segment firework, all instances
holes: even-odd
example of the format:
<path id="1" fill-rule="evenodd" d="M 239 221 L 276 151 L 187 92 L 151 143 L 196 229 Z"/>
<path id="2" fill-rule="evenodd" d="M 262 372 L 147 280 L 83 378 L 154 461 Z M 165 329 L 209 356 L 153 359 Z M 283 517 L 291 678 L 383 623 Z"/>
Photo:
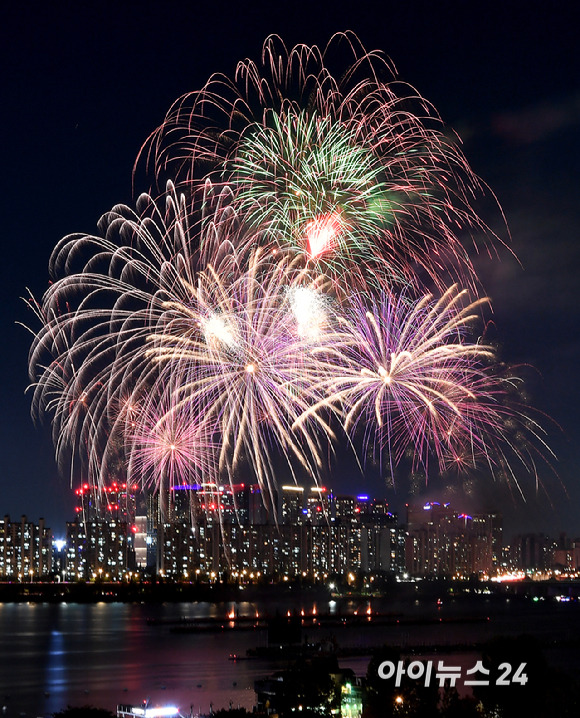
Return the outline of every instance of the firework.
<path id="1" fill-rule="evenodd" d="M 261 241 L 293 248 L 311 258 L 323 270 L 341 281 L 348 270 L 364 288 L 374 272 L 393 286 L 426 282 L 442 289 L 452 280 L 475 288 L 478 283 L 465 241 L 493 237 L 471 206 L 484 189 L 470 169 L 458 145 L 447 137 L 435 111 L 414 89 L 395 81 L 393 68 L 377 53 L 367 53 L 351 33 L 336 35 L 324 51 L 300 44 L 288 51 L 276 36 L 266 40 L 260 66 L 249 60 L 239 63 L 233 80 L 216 74 L 202 90 L 182 97 L 173 105 L 162 126 L 152 135 L 140 154 L 157 178 L 166 176 L 192 191 L 206 178 L 230 186 L 241 214 L 254 230 L 262 229 Z M 332 56 L 340 48 L 342 63 L 335 73 L 331 72 Z"/>
<path id="2" fill-rule="evenodd" d="M 325 317 L 317 282 L 306 283 L 307 275 L 285 257 L 274 260 L 258 250 L 249 259 L 248 266 L 225 277 L 211 265 L 199 273 L 196 285 L 190 287 L 190 304 L 166 303 L 167 319 L 163 330 L 150 335 L 148 355 L 154 362 L 178 371 L 184 380 L 175 393 L 178 407 L 190 407 L 209 424 L 220 438 L 219 467 L 232 480 L 237 466 L 243 462 L 251 468 L 262 488 L 272 492 L 274 473 L 272 454 L 281 453 L 290 469 L 295 459 L 315 479 L 321 462 L 318 441 L 304 425 L 296 432 L 292 427 L 314 400 L 314 361 L 306 350 L 319 336 Z"/>
<path id="3" fill-rule="evenodd" d="M 164 500 L 177 485 L 192 485 L 204 483 L 216 477 L 215 448 L 207 425 L 200 416 L 193 411 L 191 406 L 186 404 L 175 405 L 175 389 L 180 383 L 176 375 L 170 374 L 159 381 L 154 389 L 162 391 L 160 395 L 150 391 L 143 399 L 140 406 L 132 408 L 127 417 L 124 434 L 126 444 L 125 453 L 128 458 L 127 474 L 131 481 L 157 494 Z M 161 509 L 164 514 L 167 507 L 162 505 Z"/>
<path id="4" fill-rule="evenodd" d="M 378 53 L 367 53 L 350 33 L 335 36 L 324 50 L 300 45 L 288 51 L 277 37 L 266 40 L 261 64 L 241 62 L 233 79 L 213 75 L 203 89 L 179 99 L 144 147 L 138 161 L 154 171 L 154 192 L 139 196 L 135 211 L 119 205 L 101 219 L 98 236 L 70 235 L 57 244 L 49 264 L 53 283 L 34 309 L 41 323 L 29 356 L 34 417 L 50 417 L 57 459 L 96 489 L 119 472 L 161 494 L 177 484 L 215 486 L 249 469 L 272 504 L 277 475 L 305 473 L 316 481 L 342 430 L 363 456 L 386 457 L 391 470 L 411 452 L 413 464 L 442 471 L 486 465 L 516 481 L 511 462 L 514 456 L 528 467 L 534 464 L 520 433 L 542 441 L 540 427 L 512 399 L 515 378 L 498 370 L 494 348 L 470 333 L 487 300 L 467 301 L 459 285 L 477 296 L 478 283 L 469 248 L 494 250 L 497 241 L 472 206 L 485 189 L 470 169 L 457 143 L 448 138 L 434 109 L 411 88 L 396 81 L 393 69 Z M 342 62 L 334 73 L 333 54 L 340 47 Z"/>
<path id="5" fill-rule="evenodd" d="M 337 413 L 353 443 L 362 443 L 362 456 L 387 457 L 392 475 L 394 466 L 410 453 L 414 469 L 419 465 L 428 470 L 431 457 L 435 459 L 437 472 L 443 471 L 450 465 L 474 465 L 482 459 L 495 466 L 509 466 L 507 455 L 510 449 L 528 467 L 532 464 L 513 444 L 513 431 L 505 431 L 507 422 L 532 425 L 530 419 L 507 402 L 515 378 L 499 376 L 494 348 L 478 339 L 474 341 L 470 338 L 472 326 L 480 317 L 479 309 L 488 299 L 465 303 L 465 293 L 453 285 L 436 302 L 429 294 L 417 302 L 410 302 L 407 297 L 386 294 L 375 300 L 370 309 L 357 297 L 346 311 L 341 330 L 333 334 L 330 347 L 318 346 L 320 378 L 316 389 L 326 395 L 299 420 L 311 419 L 327 409 Z"/>
<path id="6" fill-rule="evenodd" d="M 119 206 L 102 219 L 102 237 L 68 236 L 56 249 L 52 261 L 54 280 L 37 311 L 45 326 L 35 339 L 29 360 L 35 381 L 33 403 L 35 414 L 51 416 L 58 459 L 63 465 L 72 457 L 92 486 L 100 486 L 121 453 L 125 457 L 131 476 L 139 475 L 144 486 L 174 485 L 176 473 L 200 472 L 216 483 L 224 472 L 230 479 L 241 460 L 250 466 L 263 488 L 272 490 L 274 469 L 271 454 L 280 451 L 291 468 L 294 460 L 315 477 L 320 463 L 318 441 L 304 428 L 296 436 L 291 425 L 308 407 L 312 397 L 311 364 L 307 350 L 328 320 L 323 293 L 327 280 L 312 275 L 299 259 L 255 250 L 248 255 L 231 249 L 238 244 L 236 215 L 218 210 L 204 222 L 202 236 L 192 239 L 181 199 L 169 193 L 165 215 L 149 197 L 141 197 L 139 215 Z M 218 446 L 213 465 L 206 450 L 198 461 L 193 446 Z"/>
<path id="7" fill-rule="evenodd" d="M 64 466 L 72 456 L 76 468 L 95 486 L 104 482 L 109 458 L 117 456 L 124 442 L 128 406 L 136 406 L 142 395 L 155 384 L 158 372 L 141 350 L 156 323 L 163 317 L 163 302 L 183 295 L 183 279 L 192 263 L 183 211 L 176 196 L 167 194 L 167 212 L 164 216 L 150 199 L 144 196 L 139 201 L 139 214 L 119 205 L 101 219 L 101 236 L 74 235 L 64 238 L 54 250 L 50 265 L 53 281 L 36 310 L 43 326 L 36 336 L 30 352 L 30 370 L 34 389 L 32 405 L 35 416 L 49 416 L 52 422 L 58 462 Z"/>

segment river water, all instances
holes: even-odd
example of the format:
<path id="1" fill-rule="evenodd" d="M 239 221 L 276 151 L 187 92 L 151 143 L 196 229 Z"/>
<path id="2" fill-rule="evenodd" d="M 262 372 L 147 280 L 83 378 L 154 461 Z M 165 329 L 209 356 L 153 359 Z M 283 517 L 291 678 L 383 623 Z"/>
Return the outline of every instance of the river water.
<path id="1" fill-rule="evenodd" d="M 215 709 L 239 705 L 251 709 L 255 701 L 254 680 L 268 676 L 282 665 L 271 659 L 228 660 L 231 655 L 245 656 L 247 648 L 267 645 L 266 630 L 228 630 L 227 614 L 234 608 L 237 615 L 273 614 L 275 610 L 303 609 L 305 614 L 344 613 L 355 610 L 366 611 L 367 604 L 305 603 L 266 605 L 253 603 L 219 604 L 200 603 L 176 604 L 0 604 L 0 708 L 6 716 L 47 716 L 70 705 L 92 705 L 113 710 L 118 703 L 138 704 L 149 698 L 152 704 L 176 704 L 186 713 L 209 712 L 211 703 Z M 435 602 L 406 602 L 400 605 L 372 600 L 372 612 L 386 612 L 402 618 L 398 624 L 374 626 L 372 616 L 367 623 L 368 629 L 346 625 L 305 629 L 302 636 L 314 642 L 333 635 L 341 646 L 373 646 L 385 644 L 424 646 L 423 655 L 428 657 L 430 645 L 481 642 L 498 635 L 532 634 L 552 643 L 551 660 L 571 668 L 580 668 L 580 651 L 570 639 L 580 640 L 580 603 L 569 604 L 493 601 L 480 597 L 473 602 L 446 601 L 438 607 Z M 213 617 L 224 617 L 224 631 L 181 633 L 171 631 L 173 620 Z M 358 675 L 365 675 L 368 656 L 341 660 L 341 666 L 353 668 Z M 453 663 L 471 667 L 479 655 L 467 648 L 461 656 L 453 653 Z M 464 619 L 450 624 L 444 621 L 449 617 Z"/>

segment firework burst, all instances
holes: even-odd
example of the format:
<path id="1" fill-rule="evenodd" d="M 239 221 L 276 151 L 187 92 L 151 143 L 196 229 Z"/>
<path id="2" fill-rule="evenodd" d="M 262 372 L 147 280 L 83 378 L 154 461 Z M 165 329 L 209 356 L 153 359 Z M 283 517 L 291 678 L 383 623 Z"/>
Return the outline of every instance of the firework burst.
<path id="1" fill-rule="evenodd" d="M 115 463 L 123 451 L 131 474 L 140 474 L 143 485 L 174 484 L 176 472 L 192 472 L 188 459 L 204 474 L 213 469 L 212 481 L 224 473 L 230 478 L 241 460 L 249 464 L 263 488 L 273 490 L 272 452 L 280 451 L 290 466 L 296 460 L 315 478 L 320 462 L 318 441 L 306 430 L 293 433 L 292 425 L 308 406 L 312 393 L 310 348 L 331 316 L 323 294 L 328 280 L 312 274 L 299 258 L 262 251 L 235 252 L 238 244 L 236 215 L 220 206 L 203 224 L 202 235 L 191 238 L 188 223 L 183 217 L 183 200 L 170 192 L 165 215 L 149 197 L 141 197 L 139 215 L 119 206 L 101 221 L 102 237 L 68 236 L 55 250 L 52 265 L 55 280 L 36 311 L 45 325 L 34 341 L 30 358 L 34 382 L 34 413 L 51 416 L 59 462 L 64 465 L 71 456 L 94 487 L 103 482 L 109 462 Z M 203 457 L 198 462 L 192 452 L 193 444 L 208 446 L 219 441 L 215 465 Z"/>
<path id="2" fill-rule="evenodd" d="M 130 480 L 165 497 L 177 485 L 203 483 L 214 479 L 216 474 L 214 445 L 206 423 L 188 404 L 177 404 L 174 399 L 176 388 L 180 383 L 172 372 L 157 383 L 162 395 L 151 392 L 143 400 L 141 406 L 133 410 L 124 431 L 126 455 L 128 459 L 128 476 Z"/>
<path id="3" fill-rule="evenodd" d="M 184 207 L 173 193 L 168 192 L 165 215 L 146 195 L 139 199 L 139 214 L 119 205 L 101 219 L 101 236 L 74 235 L 64 238 L 54 251 L 50 265 L 53 281 L 41 304 L 34 307 L 43 325 L 31 347 L 30 368 L 33 384 L 33 413 L 37 416 L 48 415 L 52 422 L 58 461 L 63 465 L 72 454 L 78 468 L 95 486 L 105 480 L 107 458 L 117 455 L 126 430 L 128 405 L 137 405 L 143 394 L 155 384 L 159 374 L 141 349 L 158 321 L 162 320 L 164 302 L 183 295 L 183 277 L 188 275 L 192 262 Z"/>
<path id="4" fill-rule="evenodd" d="M 403 296 L 383 295 L 368 308 L 359 298 L 355 298 L 328 347 L 318 347 L 320 377 L 316 388 L 326 396 L 309 409 L 299 422 L 330 410 L 338 414 L 347 433 L 355 444 L 360 438 L 363 456 L 370 454 L 375 458 L 387 457 L 392 475 L 394 466 L 410 453 L 413 458 L 413 470 L 419 465 L 427 471 L 431 458 L 435 459 L 437 473 L 452 465 L 474 466 L 483 459 L 491 465 L 508 466 L 507 454 L 510 450 L 529 468 L 532 462 L 512 443 L 513 432 L 504 431 L 508 419 L 521 427 L 528 416 L 508 405 L 507 399 L 516 379 L 499 375 L 494 347 L 477 339 L 470 339 L 472 326 L 480 317 L 480 308 L 488 299 L 465 303 L 465 293 L 453 285 L 436 301 L 428 294 L 416 303 Z M 539 438 L 539 427 L 535 423 L 535 431 L 529 432 Z"/>
<path id="5" fill-rule="evenodd" d="M 220 437 L 219 466 L 232 479 L 237 466 L 242 461 L 250 467 L 262 488 L 272 491 L 274 476 L 273 452 L 282 454 L 290 468 L 296 459 L 315 479 L 321 463 L 319 445 L 309 428 L 293 429 L 293 425 L 313 401 L 315 363 L 307 349 L 316 339 L 325 320 L 317 281 L 307 282 L 307 274 L 286 258 L 274 260 L 258 250 L 249 258 L 248 267 L 225 276 L 211 265 L 198 275 L 196 286 L 189 286 L 189 303 L 166 303 L 167 319 L 163 330 L 150 335 L 147 354 L 154 362 L 179 372 L 183 379 L 175 394 L 178 407 L 189 406 L 211 426 L 213 433 Z"/>
<path id="6" fill-rule="evenodd" d="M 351 33 L 335 35 L 325 50 L 299 45 L 288 51 L 277 36 L 266 40 L 260 66 L 249 60 L 239 63 L 234 79 L 214 75 L 202 90 L 179 98 L 141 153 L 157 178 L 167 176 L 194 192 L 204 178 L 231 186 L 237 205 L 251 227 L 262 229 L 261 241 L 288 246 L 314 259 L 323 271 L 342 278 L 348 266 L 364 286 L 372 269 L 392 285 L 425 282 L 443 289 L 453 279 L 473 288 L 479 284 L 464 240 L 493 236 L 472 208 L 473 199 L 482 193 L 483 186 L 470 169 L 457 143 L 448 139 L 435 111 L 414 89 L 395 81 L 393 68 L 377 53 L 366 52 Z M 342 62 L 336 73 L 331 72 L 332 57 L 339 48 Z"/>

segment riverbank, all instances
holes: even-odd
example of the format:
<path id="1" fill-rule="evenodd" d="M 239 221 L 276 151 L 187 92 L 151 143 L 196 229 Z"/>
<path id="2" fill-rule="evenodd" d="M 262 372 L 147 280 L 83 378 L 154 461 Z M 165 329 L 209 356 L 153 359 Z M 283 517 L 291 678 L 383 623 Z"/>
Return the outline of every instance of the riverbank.
<path id="1" fill-rule="evenodd" d="M 97 582 L 53 583 L 0 583 L 0 603 L 26 602 L 51 603 L 114 603 L 172 603 L 203 602 L 214 603 L 279 599 L 306 596 L 315 600 L 329 600 L 331 595 L 329 590 L 322 585 L 278 584 L 250 585 L 242 586 L 226 583 L 146 582 Z"/>
<path id="2" fill-rule="evenodd" d="M 139 602 L 154 603 L 209 602 L 214 603 L 248 601 L 263 601 L 307 598 L 322 601 L 348 599 L 363 601 L 379 598 L 434 600 L 445 600 L 450 597 L 471 596 L 484 596 L 523 597 L 547 600 L 558 598 L 567 601 L 580 601 L 580 580 L 517 581 L 507 582 L 452 581 L 444 579 L 425 579 L 414 582 L 387 581 L 372 592 L 363 592 L 346 589 L 330 589 L 326 584 L 303 581 L 270 583 L 264 582 L 241 585 L 223 582 L 210 583 L 157 581 L 141 582 L 106 582 L 102 581 L 69 583 L 63 582 L 0 582 L 0 603 L 23 602 L 56 603 L 60 602 L 87 603 L 115 602 L 126 603 Z"/>

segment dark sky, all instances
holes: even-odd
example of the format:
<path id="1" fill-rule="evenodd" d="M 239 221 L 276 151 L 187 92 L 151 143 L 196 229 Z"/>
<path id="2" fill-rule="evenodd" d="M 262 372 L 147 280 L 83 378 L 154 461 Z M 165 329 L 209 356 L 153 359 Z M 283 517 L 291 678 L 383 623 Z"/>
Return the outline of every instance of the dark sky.
<path id="1" fill-rule="evenodd" d="M 505 359 L 532 364 L 530 387 L 534 405 L 551 416 L 561 429 L 552 431 L 550 442 L 558 454 L 559 481 L 540 471 L 549 493 L 536 496 L 532 482 L 527 482 L 527 503 L 515 500 L 497 484 L 481 482 L 476 494 L 487 507 L 504 509 L 514 530 L 542 530 L 580 535 L 580 414 L 580 306 L 578 300 L 580 261 L 580 60 L 573 3 L 497 2 L 358 2 L 344 3 L 160 2 L 28 3 L 3 10 L 0 20 L 2 159 L 2 361 L 0 460 L 0 513 L 46 517 L 57 535 L 72 516 L 71 492 L 66 478 L 58 478 L 48 431 L 34 428 L 29 413 L 27 358 L 30 336 L 17 322 L 37 326 L 21 300 L 28 286 L 39 298 L 48 283 L 47 265 L 52 248 L 63 235 L 77 231 L 94 232 L 100 215 L 118 202 L 132 202 L 131 171 L 138 149 L 178 95 L 199 88 L 213 71 L 232 73 L 238 58 L 258 58 L 264 38 L 278 32 L 289 46 L 299 42 L 324 45 L 335 31 L 353 29 L 368 49 L 380 49 L 394 61 L 401 79 L 416 87 L 464 140 L 464 151 L 476 172 L 489 184 L 502 204 L 521 266 L 510 257 L 479 267 L 485 288 L 493 299 L 497 332 Z M 486 220 L 500 228 L 498 213 L 490 206 Z"/>

